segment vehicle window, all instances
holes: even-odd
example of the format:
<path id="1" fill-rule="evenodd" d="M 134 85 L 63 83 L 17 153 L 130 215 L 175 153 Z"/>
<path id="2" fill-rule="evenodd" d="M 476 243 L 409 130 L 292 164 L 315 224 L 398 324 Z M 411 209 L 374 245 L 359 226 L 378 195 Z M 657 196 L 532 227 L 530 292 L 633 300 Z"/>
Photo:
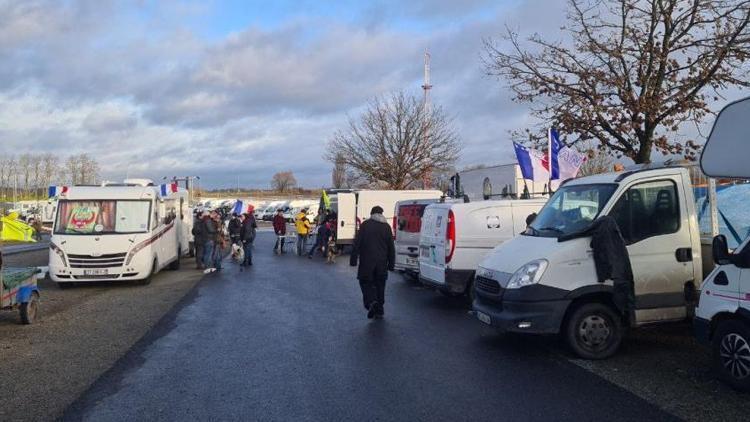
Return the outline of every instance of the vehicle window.
<path id="1" fill-rule="evenodd" d="M 424 204 L 412 204 L 410 205 L 404 205 L 399 207 L 398 212 L 398 230 L 410 233 L 419 233 L 421 229 L 421 223 L 426 205 Z"/>
<path id="2" fill-rule="evenodd" d="M 627 190 L 617 201 L 610 214 L 616 220 L 624 238 L 627 244 L 632 244 L 650 237 L 673 233 L 679 230 L 680 224 L 680 215 L 676 184 L 671 181 L 657 181 L 636 185 Z"/>
<path id="3" fill-rule="evenodd" d="M 59 201 L 55 234 L 114 234 L 147 232 L 149 223 L 149 201 L 84 200 Z"/>
<path id="4" fill-rule="evenodd" d="M 528 228 L 523 234 L 532 236 L 551 237 L 558 237 L 578 232 L 587 228 L 598 215 L 616 189 L 617 184 L 593 184 L 586 185 L 562 186 L 548 201 Z"/>

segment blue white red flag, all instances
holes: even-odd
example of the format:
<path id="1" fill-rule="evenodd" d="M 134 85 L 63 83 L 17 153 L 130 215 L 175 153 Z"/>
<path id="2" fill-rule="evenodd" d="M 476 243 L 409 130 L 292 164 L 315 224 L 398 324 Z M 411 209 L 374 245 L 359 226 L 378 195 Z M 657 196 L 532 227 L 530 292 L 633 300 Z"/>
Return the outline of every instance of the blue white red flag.
<path id="1" fill-rule="evenodd" d="M 517 160 L 521 170 L 523 179 L 538 181 L 545 181 L 549 179 L 549 173 L 543 163 L 543 154 L 538 151 L 513 142 Z"/>
<path id="2" fill-rule="evenodd" d="M 243 201 L 238 199 L 235 203 L 232 212 L 232 214 L 236 214 L 238 215 L 243 213 L 244 211 L 244 205 Z"/>
<path id="3" fill-rule="evenodd" d="M 170 183 L 168 184 L 161 184 L 160 187 L 159 192 L 159 196 L 164 197 L 166 197 L 173 193 L 177 193 L 178 189 L 177 183 Z"/>
<path id="4" fill-rule="evenodd" d="M 48 194 L 49 198 L 52 198 L 64 195 L 68 192 L 68 187 L 66 186 L 49 186 L 48 190 Z"/>

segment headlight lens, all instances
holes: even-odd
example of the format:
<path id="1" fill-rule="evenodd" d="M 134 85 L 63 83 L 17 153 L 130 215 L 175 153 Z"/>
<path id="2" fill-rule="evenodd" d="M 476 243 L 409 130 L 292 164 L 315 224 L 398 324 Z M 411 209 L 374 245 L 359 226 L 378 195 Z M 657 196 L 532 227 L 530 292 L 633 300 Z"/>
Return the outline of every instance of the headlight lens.
<path id="1" fill-rule="evenodd" d="M 530 262 L 524 265 L 516 271 L 508 282 L 507 289 L 515 289 L 537 283 L 540 280 L 548 265 L 548 261 L 544 259 L 538 259 Z"/>
<path id="2" fill-rule="evenodd" d="M 63 266 L 67 266 L 66 258 L 64 253 L 61 248 L 58 247 L 55 243 L 51 242 L 49 244 L 50 249 L 56 253 L 59 256 L 63 263 Z"/>

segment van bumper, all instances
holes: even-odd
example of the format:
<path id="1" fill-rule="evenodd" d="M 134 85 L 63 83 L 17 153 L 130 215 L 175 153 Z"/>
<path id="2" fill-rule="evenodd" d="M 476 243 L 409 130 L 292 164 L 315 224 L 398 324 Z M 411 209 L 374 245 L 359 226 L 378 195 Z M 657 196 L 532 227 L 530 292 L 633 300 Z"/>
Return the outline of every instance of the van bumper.
<path id="1" fill-rule="evenodd" d="M 700 343 L 706 345 L 710 343 L 710 321 L 706 319 L 698 317 L 693 318 L 693 329 L 694 335 L 699 342 Z"/>
<path id="2" fill-rule="evenodd" d="M 445 283 L 439 283 L 433 280 L 423 277 L 420 272 L 419 281 L 426 285 L 442 291 L 461 294 L 466 292 L 467 287 L 470 283 L 474 273 L 472 270 L 461 270 L 445 269 Z"/>
<path id="3" fill-rule="evenodd" d="M 510 332 L 540 334 L 558 334 L 564 317 L 571 300 L 560 300 L 525 302 L 508 301 L 504 300 L 500 303 L 494 303 L 477 296 L 472 306 L 478 319 L 502 332 Z"/>

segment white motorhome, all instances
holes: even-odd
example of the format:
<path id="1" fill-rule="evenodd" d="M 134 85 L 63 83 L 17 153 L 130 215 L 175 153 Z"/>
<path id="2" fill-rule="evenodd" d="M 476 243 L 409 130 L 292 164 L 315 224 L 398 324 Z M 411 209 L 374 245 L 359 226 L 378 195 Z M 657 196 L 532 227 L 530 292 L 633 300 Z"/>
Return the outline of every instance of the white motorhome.
<path id="1" fill-rule="evenodd" d="M 442 293 L 448 295 L 465 295 L 470 301 L 473 297 L 472 281 L 479 262 L 496 246 L 513 238 L 525 230 L 528 216 L 540 210 L 546 201 L 542 199 L 530 199 L 528 200 L 511 200 L 483 201 L 464 203 L 443 203 L 428 205 L 423 215 L 419 240 L 419 278 L 422 283 L 436 288 Z"/>
<path id="2" fill-rule="evenodd" d="M 713 241 L 713 258 L 716 266 L 701 286 L 700 299 L 694 322 L 695 335 L 700 341 L 711 345 L 715 369 L 721 379 L 740 390 L 750 391 L 750 237 L 746 239 L 730 253 L 725 236 L 719 235 Z M 747 122 L 750 117 L 750 97 L 726 106 L 718 115 L 701 156 L 701 167 L 706 174 L 712 177 L 738 178 L 749 179 L 748 163 L 750 149 L 747 144 Z"/>
<path id="3" fill-rule="evenodd" d="M 337 214 L 337 245 L 347 245 L 353 243 L 359 224 L 369 217 L 371 209 L 375 206 L 383 207 L 385 219 L 391 221 L 394 215 L 395 205 L 398 201 L 413 199 L 434 199 L 442 197 L 443 193 L 438 190 L 350 190 L 348 191 L 330 191 L 329 196 L 332 210 Z"/>
<path id="4" fill-rule="evenodd" d="M 189 235 L 192 224 L 192 216 L 189 211 L 187 191 L 180 188 L 164 196 L 160 195 L 160 189 L 150 181 L 130 179 L 121 184 L 97 187 L 73 186 L 58 198 L 57 212 L 50 244 L 49 261 L 50 278 L 62 286 L 72 282 L 114 280 L 131 280 L 146 284 L 150 282 L 153 275 L 164 268 L 179 269 L 181 256 L 189 251 Z"/>
<path id="5" fill-rule="evenodd" d="M 619 348 L 625 326 L 635 327 L 653 323 L 682 320 L 690 315 L 696 304 L 696 292 L 703 275 L 700 234 L 690 174 L 686 168 L 647 166 L 618 173 L 603 174 L 570 180 L 557 190 L 524 233 L 496 247 L 480 264 L 476 274 L 474 309 L 479 320 L 505 331 L 545 334 L 562 334 L 574 353 L 584 358 L 598 359 L 610 356 Z M 617 224 L 626 243 L 634 279 L 635 309 L 628 312 L 615 306 L 617 289 L 611 280 L 598 281 L 590 234 L 585 231 L 597 217 L 610 215 Z"/>

